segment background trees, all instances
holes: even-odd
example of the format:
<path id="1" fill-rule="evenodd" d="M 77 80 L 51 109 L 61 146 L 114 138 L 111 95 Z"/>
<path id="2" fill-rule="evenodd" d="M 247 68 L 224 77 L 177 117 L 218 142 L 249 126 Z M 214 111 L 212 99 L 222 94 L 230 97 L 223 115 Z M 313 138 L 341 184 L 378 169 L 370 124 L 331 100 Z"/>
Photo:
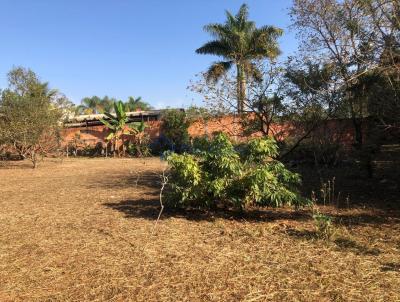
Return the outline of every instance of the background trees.
<path id="1" fill-rule="evenodd" d="M 114 102 L 120 102 L 116 99 L 105 96 L 101 98 L 97 96 L 90 97 L 86 97 L 81 100 L 81 104 L 76 107 L 76 114 L 102 114 L 106 112 L 113 112 L 114 108 Z M 143 101 L 141 97 L 135 98 L 130 96 L 126 102 L 121 101 L 123 104 L 125 111 L 127 112 L 139 110 L 149 110 L 153 108 L 147 102 Z"/>
<path id="2" fill-rule="evenodd" d="M 144 111 L 153 109 L 152 108 L 152 106 L 146 102 L 142 100 L 142 99 L 140 96 L 136 98 L 130 96 L 126 102 L 125 103 L 125 108 L 127 112 L 131 111 L 129 112 L 140 110 Z"/>
<path id="3" fill-rule="evenodd" d="M 34 168 L 37 166 L 38 156 L 45 155 L 58 147 L 59 140 L 58 131 L 61 125 L 60 120 L 63 115 L 63 111 L 59 104 L 65 104 L 65 99 L 61 102 L 62 96 L 60 97 L 56 90 L 49 89 L 48 84 L 40 81 L 34 72 L 29 69 L 20 67 L 12 69 L 8 74 L 9 87 L 3 91 L 0 97 L 0 144 L 6 145 L 16 151 L 23 158 L 29 158 L 32 162 Z"/>
<path id="4" fill-rule="evenodd" d="M 400 25 L 398 1 L 386 0 L 369 0 L 365 1 L 353 0 L 294 0 L 290 12 L 293 23 L 292 27 L 297 31 L 300 44 L 299 52 L 285 62 L 277 64 L 270 58 L 275 58 L 279 53 L 279 48 L 275 39 L 280 36 L 277 32 L 273 35 L 274 55 L 269 56 L 267 52 L 255 54 L 252 50 L 255 42 L 249 38 L 256 30 L 254 24 L 248 20 L 247 6 L 242 6 L 237 15 L 233 17 L 228 11 L 226 24 L 212 24 L 205 27 L 216 39 L 199 48 L 196 52 L 221 56 L 226 60 L 214 64 L 192 84 L 191 89 L 201 94 L 209 108 L 213 111 L 221 114 L 242 112 L 244 107 L 249 114 L 240 116 L 243 128 L 243 137 L 255 132 L 276 136 L 271 125 L 279 123 L 291 125 L 296 131 L 292 131 L 281 156 L 289 154 L 310 137 L 314 130 L 326 127 L 326 120 L 342 118 L 351 120 L 354 131 L 354 156 L 364 162 L 370 172 L 371 161 L 382 143 L 382 139 L 393 129 L 399 129 L 400 121 Z M 242 76 L 228 71 L 233 64 L 239 66 L 244 62 L 251 63 L 251 73 L 245 78 L 246 94 L 240 93 Z M 326 139 L 324 148 L 332 143 Z"/>
<path id="5" fill-rule="evenodd" d="M 366 117 L 378 118 L 382 121 L 386 120 L 380 113 L 387 112 L 384 108 L 389 106 L 398 113 L 399 106 L 398 90 L 399 76 L 398 60 L 400 37 L 399 6 L 398 1 L 374 0 L 363 1 L 355 0 L 347 0 L 343 1 L 333 0 L 318 1 L 314 0 L 295 0 L 291 12 L 294 26 L 298 31 L 302 47 L 302 56 L 309 57 L 315 62 L 322 65 L 330 65 L 336 73 L 335 84 L 341 86 L 343 95 L 338 101 L 345 110 L 341 112 L 344 116 L 352 119 L 355 132 L 355 145 L 357 149 L 361 149 L 363 144 L 362 119 Z M 374 82 L 381 87 L 385 86 L 385 91 L 390 93 L 383 94 L 379 103 L 374 100 L 376 96 L 371 88 Z M 389 85 L 385 85 L 385 79 Z"/>

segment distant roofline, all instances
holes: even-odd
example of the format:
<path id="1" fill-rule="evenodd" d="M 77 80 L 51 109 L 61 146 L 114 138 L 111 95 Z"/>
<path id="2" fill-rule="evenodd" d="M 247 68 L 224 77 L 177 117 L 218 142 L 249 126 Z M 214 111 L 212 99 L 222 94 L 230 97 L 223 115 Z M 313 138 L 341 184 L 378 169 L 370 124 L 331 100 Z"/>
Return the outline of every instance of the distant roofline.
<path id="1" fill-rule="evenodd" d="M 110 119 L 104 114 L 90 114 L 88 115 L 84 115 L 70 116 L 64 123 L 64 127 L 69 128 L 87 126 L 93 126 L 102 125 L 104 124 L 100 121 L 101 119 L 108 120 Z M 163 109 L 159 110 L 152 110 L 142 111 L 126 112 L 128 119 L 128 123 L 134 122 L 147 121 L 151 121 L 160 120 L 162 113 L 171 109 Z M 184 109 L 180 108 L 173 109 L 178 110 L 184 111 Z"/>

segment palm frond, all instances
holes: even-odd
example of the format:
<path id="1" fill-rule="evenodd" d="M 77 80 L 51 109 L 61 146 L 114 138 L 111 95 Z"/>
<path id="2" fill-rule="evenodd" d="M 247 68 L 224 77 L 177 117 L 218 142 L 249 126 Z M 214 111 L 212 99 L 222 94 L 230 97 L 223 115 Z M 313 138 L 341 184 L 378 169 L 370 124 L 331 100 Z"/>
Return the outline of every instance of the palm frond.
<path id="1" fill-rule="evenodd" d="M 222 41 L 218 40 L 214 40 L 206 43 L 201 47 L 196 50 L 196 53 L 201 54 L 210 54 L 214 55 L 225 56 L 229 55 L 229 48 L 227 44 Z"/>
<path id="2" fill-rule="evenodd" d="M 121 101 L 117 101 L 119 102 L 114 102 L 114 108 L 117 119 L 118 120 L 124 120 L 126 118 L 126 114 L 124 106 L 124 103 Z"/>
<path id="3" fill-rule="evenodd" d="M 281 52 L 277 40 L 283 33 L 282 29 L 272 26 L 264 26 L 257 29 L 253 32 L 251 39 L 251 54 L 255 57 L 267 57 L 273 59 L 277 57 Z"/>
<path id="4" fill-rule="evenodd" d="M 231 31 L 229 27 L 223 24 L 216 23 L 212 23 L 204 26 L 204 31 L 209 33 L 210 34 L 214 37 L 218 39 L 223 39 L 231 33 Z"/>
<path id="5" fill-rule="evenodd" d="M 111 130 L 115 130 L 115 126 L 110 123 L 106 120 L 102 119 L 99 120 L 105 125 L 105 126 Z"/>
<path id="6" fill-rule="evenodd" d="M 248 5 L 244 3 L 245 4 L 242 4 L 238 12 L 235 17 L 236 19 L 237 20 L 241 22 L 246 22 L 248 19 L 249 13 L 249 9 Z"/>
<path id="7" fill-rule="evenodd" d="M 226 18 L 227 16 L 226 24 L 228 28 L 232 28 L 236 27 L 237 23 L 237 21 L 234 15 L 232 15 L 227 9 L 226 11 Z"/>
<path id="8" fill-rule="evenodd" d="M 232 67 L 233 63 L 232 61 L 220 61 L 222 62 L 217 62 L 211 65 L 206 74 L 207 74 L 206 80 L 208 81 L 206 82 L 216 82 Z"/>

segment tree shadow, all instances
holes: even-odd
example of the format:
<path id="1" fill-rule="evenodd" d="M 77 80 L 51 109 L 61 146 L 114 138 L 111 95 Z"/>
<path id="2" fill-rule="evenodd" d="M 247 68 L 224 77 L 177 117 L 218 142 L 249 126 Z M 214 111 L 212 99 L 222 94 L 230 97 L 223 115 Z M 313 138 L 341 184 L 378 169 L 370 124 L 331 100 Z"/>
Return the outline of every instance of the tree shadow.
<path id="1" fill-rule="evenodd" d="M 314 240 L 318 239 L 318 237 L 316 231 L 308 230 L 307 229 L 299 230 L 294 228 L 290 228 L 284 231 L 285 234 L 298 239 Z"/>
<path id="2" fill-rule="evenodd" d="M 390 262 L 388 263 L 384 263 L 381 267 L 381 271 L 384 272 L 395 272 L 400 273 L 400 263 L 396 263 Z"/>
<path id="3" fill-rule="evenodd" d="M 194 208 L 188 208 L 184 209 L 178 208 L 165 208 L 160 218 L 160 219 L 179 218 L 183 218 L 192 221 L 214 221 L 217 219 L 221 219 L 252 222 L 268 222 L 282 220 L 307 221 L 311 219 L 310 211 L 295 211 L 291 209 L 269 210 L 252 209 L 244 211 L 229 209 L 202 210 Z M 114 210 L 124 213 L 126 218 L 142 218 L 150 220 L 156 220 L 161 209 L 159 199 L 152 199 L 124 200 L 123 201 L 112 203 L 104 203 L 103 205 Z"/>
<path id="4" fill-rule="evenodd" d="M 371 214 L 365 213 L 353 213 L 345 213 L 333 215 L 336 224 L 343 225 L 348 227 L 360 225 L 377 225 L 389 223 L 394 223 L 390 220 L 399 220 L 400 223 L 400 218 L 399 213 L 384 213 L 378 212 L 380 213 L 372 212 Z"/>
<path id="5" fill-rule="evenodd" d="M 147 172 L 139 172 L 132 171 L 130 174 L 126 175 L 126 173 L 118 175 L 113 175 L 109 177 L 104 177 L 94 180 L 86 185 L 88 189 L 95 189 L 99 187 L 111 189 L 115 190 L 119 190 L 129 188 L 137 188 L 141 187 L 145 189 L 159 189 L 161 184 L 159 175 L 157 173 Z"/>
<path id="6" fill-rule="evenodd" d="M 193 221 L 214 221 L 220 219 L 254 222 L 270 222 L 284 220 L 303 222 L 303 223 L 312 221 L 312 211 L 308 209 L 298 210 L 290 208 L 270 209 L 255 208 L 242 211 L 233 209 L 221 208 L 210 210 L 206 210 L 195 208 L 171 208 L 165 207 L 160 219 L 177 218 L 182 218 Z M 111 203 L 103 203 L 104 206 L 123 213 L 126 218 L 142 218 L 150 220 L 156 220 L 161 209 L 159 199 L 155 197 L 158 191 L 153 191 L 145 195 L 149 198 L 133 199 L 129 199 Z M 348 227 L 367 225 L 393 224 L 400 223 L 400 218 L 397 214 L 389 215 L 382 214 L 378 215 L 374 213 L 369 214 L 365 213 L 342 213 L 340 214 L 330 214 L 334 219 L 336 225 L 342 225 Z M 289 235 L 305 238 L 316 238 L 315 232 L 311 231 L 307 231 L 289 230 Z M 339 241 L 337 245 L 350 247 L 351 243 L 349 242 Z"/>
<path id="7" fill-rule="evenodd" d="M 341 249 L 353 252 L 356 254 L 367 255 L 374 256 L 378 256 L 381 252 L 379 249 L 375 248 L 370 248 L 355 241 L 347 238 L 343 238 L 341 237 L 334 240 L 334 243 Z"/>
<path id="8" fill-rule="evenodd" d="M 335 244 L 339 249 L 347 252 L 351 252 L 355 254 L 360 255 L 378 256 L 382 252 L 376 248 L 370 248 L 353 240 L 346 238 L 341 237 L 335 239 L 332 241 L 327 239 L 327 242 L 331 242 Z M 283 232 L 290 236 L 298 239 L 313 240 L 325 240 L 320 238 L 319 239 L 317 232 L 313 230 L 309 230 L 305 229 L 301 230 L 291 228 Z"/>
<path id="9" fill-rule="evenodd" d="M 32 166 L 32 162 L 25 160 L 8 160 L 6 161 L 0 161 L 0 170 L 15 170 L 32 169 L 33 165 Z"/>
<path id="10" fill-rule="evenodd" d="M 395 162 L 391 170 L 384 173 L 376 173 L 372 179 L 363 174 L 359 165 L 355 164 L 319 169 L 317 174 L 315 166 L 305 165 L 297 166 L 294 170 L 302 175 L 302 184 L 301 191 L 306 196 L 311 196 L 311 192 L 315 192 L 317 198 L 322 205 L 322 197 L 320 193 L 322 187 L 322 183 L 326 183 L 329 181 L 333 186 L 333 178 L 335 182 L 334 187 L 334 196 L 332 196 L 331 205 L 337 206 L 341 208 L 367 207 L 379 210 L 391 210 L 400 211 L 400 203 L 398 202 L 400 197 L 399 181 L 400 162 Z"/>

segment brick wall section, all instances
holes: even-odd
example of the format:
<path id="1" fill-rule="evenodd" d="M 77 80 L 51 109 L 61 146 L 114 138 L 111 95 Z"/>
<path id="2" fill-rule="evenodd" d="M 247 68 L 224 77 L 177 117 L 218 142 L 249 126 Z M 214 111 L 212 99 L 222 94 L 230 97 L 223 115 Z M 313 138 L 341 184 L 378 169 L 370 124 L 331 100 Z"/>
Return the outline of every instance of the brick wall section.
<path id="1" fill-rule="evenodd" d="M 248 136 L 243 136 L 243 129 L 240 118 L 236 116 L 226 116 L 222 117 L 211 119 L 207 121 L 202 121 L 200 120 L 193 123 L 189 128 L 189 135 L 193 137 L 207 135 L 211 135 L 215 132 L 223 132 L 227 134 L 235 140 L 240 141 L 248 139 Z M 270 130 L 274 135 L 278 139 L 282 140 L 289 135 L 293 128 L 292 126 L 288 124 L 285 125 L 279 124 L 272 125 Z M 252 134 L 252 137 L 262 136 L 262 131 Z"/>
<path id="2" fill-rule="evenodd" d="M 215 132 L 223 132 L 228 134 L 235 141 L 240 142 L 248 139 L 250 137 L 243 137 L 242 132 L 243 128 L 238 117 L 234 116 L 225 116 L 204 121 L 199 120 L 191 124 L 188 131 L 191 137 L 196 137 L 206 135 L 210 136 Z M 340 141 L 346 148 L 350 148 L 354 140 L 354 132 L 351 120 L 329 120 L 323 125 L 317 128 L 313 133 L 314 139 L 333 141 Z M 104 143 L 105 139 L 109 133 L 108 129 L 104 126 L 95 126 L 71 128 L 67 128 L 62 131 L 63 144 L 65 145 L 69 142 L 72 142 L 77 134 L 80 134 L 80 139 L 84 144 L 93 146 L 99 143 Z M 282 140 L 301 130 L 296 128 L 292 125 L 288 124 L 273 124 L 271 131 L 278 140 Z M 151 139 L 154 140 L 161 134 L 161 121 L 148 121 L 146 131 L 149 134 Z M 263 135 L 259 132 L 252 135 L 254 137 Z"/>
<path id="3" fill-rule="evenodd" d="M 94 146 L 98 143 L 104 143 L 110 131 L 103 125 L 98 126 L 78 127 L 70 128 L 66 128 L 62 130 L 61 134 L 62 140 L 62 144 L 65 145 L 73 141 L 79 134 L 79 139 L 87 145 Z M 160 121 L 150 121 L 146 123 L 147 127 L 145 131 L 147 132 L 152 140 L 156 139 L 160 134 Z M 125 138 L 129 139 L 129 135 Z"/>

